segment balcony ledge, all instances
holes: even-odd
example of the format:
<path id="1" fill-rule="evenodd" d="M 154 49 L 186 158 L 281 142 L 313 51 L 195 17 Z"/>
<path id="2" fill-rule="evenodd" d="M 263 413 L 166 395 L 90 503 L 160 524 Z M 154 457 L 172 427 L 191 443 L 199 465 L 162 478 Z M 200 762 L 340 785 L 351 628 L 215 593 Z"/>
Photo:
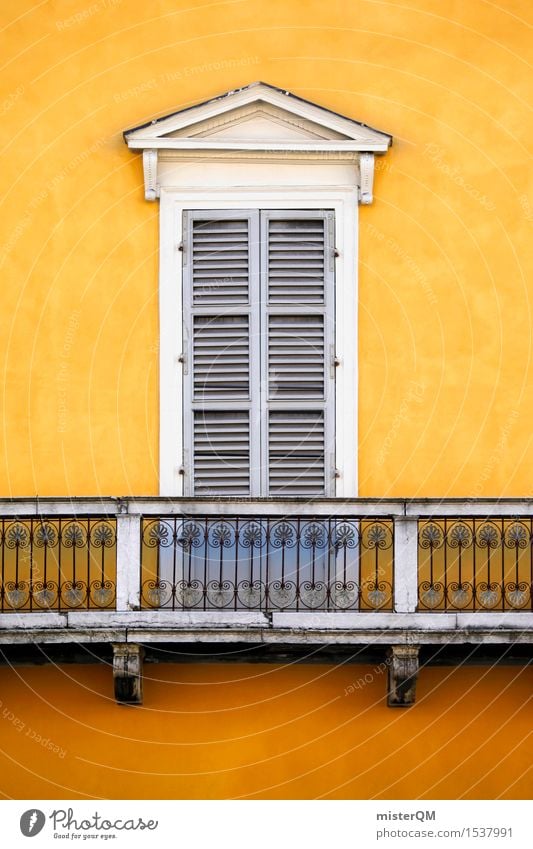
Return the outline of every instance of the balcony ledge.
<path id="1" fill-rule="evenodd" d="M 308 643 L 356 645 L 369 644 L 481 644 L 533 644 L 533 613 L 381 613 L 377 612 L 337 613 L 279 613 L 208 611 L 149 611 L 122 612 L 81 612 L 6 614 L 0 615 L 0 644 L 111 642 L 151 643 L 188 642 L 231 642 L 301 644 Z"/>

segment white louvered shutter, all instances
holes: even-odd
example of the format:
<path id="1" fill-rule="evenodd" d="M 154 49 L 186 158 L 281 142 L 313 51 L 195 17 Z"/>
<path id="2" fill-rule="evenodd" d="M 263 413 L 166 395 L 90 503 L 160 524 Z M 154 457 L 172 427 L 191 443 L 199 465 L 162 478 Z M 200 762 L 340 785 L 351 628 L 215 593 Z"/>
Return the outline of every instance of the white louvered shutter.
<path id="1" fill-rule="evenodd" d="M 334 494 L 334 218 L 332 212 L 316 211 L 296 212 L 262 212 L 261 222 L 262 270 L 261 277 L 264 350 L 262 357 L 263 392 L 261 402 L 263 429 L 263 487 L 266 494 L 279 496 L 286 495 L 317 496 Z"/>
<path id="2" fill-rule="evenodd" d="M 184 443 L 185 491 L 187 495 L 314 496 L 334 495 L 334 213 L 325 211 L 206 211 L 184 212 L 184 246 L 183 304 L 184 318 Z"/>
<path id="3" fill-rule="evenodd" d="M 259 358 L 251 352 L 259 336 L 259 313 L 257 298 L 259 288 L 258 211 L 225 212 L 209 210 L 184 213 L 184 275 L 183 279 L 184 337 L 184 432 L 186 493 L 198 495 L 251 495 L 257 493 L 260 458 L 260 448 L 257 418 L 259 414 Z"/>

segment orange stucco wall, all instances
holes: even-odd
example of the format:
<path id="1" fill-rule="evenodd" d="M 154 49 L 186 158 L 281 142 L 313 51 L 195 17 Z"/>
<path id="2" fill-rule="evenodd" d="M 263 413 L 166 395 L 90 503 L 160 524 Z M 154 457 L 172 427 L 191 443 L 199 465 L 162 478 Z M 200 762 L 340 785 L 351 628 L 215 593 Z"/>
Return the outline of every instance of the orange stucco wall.
<path id="1" fill-rule="evenodd" d="M 378 168 L 375 205 L 360 211 L 360 494 L 367 496 L 531 495 L 531 301 L 525 264 L 533 217 L 526 167 L 532 135 L 527 103 L 528 0 L 506 0 L 502 3 L 414 0 L 410 3 L 349 0 L 231 0 L 227 2 L 108 0 L 53 0 L 38 4 L 9 0 L 2 4 L 2 74 L 0 78 L 0 146 L 3 156 L 0 226 L 2 305 L 0 312 L 0 388 L 3 418 L 0 490 L 5 495 L 158 493 L 157 279 L 158 207 L 143 200 L 141 163 L 121 141 L 124 129 L 259 78 L 392 133 L 396 144 Z"/>
<path id="2" fill-rule="evenodd" d="M 360 300 L 359 449 L 361 496 L 532 496 L 531 296 L 526 268 L 533 212 L 526 168 L 533 133 L 527 111 L 530 2 L 433 0 L 229 0 L 220 3 L 191 0 L 48 0 L 4 0 L 1 10 L 0 141 L 0 283 L 0 495 L 158 494 L 158 341 L 157 296 L 158 207 L 143 200 L 141 162 L 125 148 L 121 133 L 126 128 L 259 78 L 393 134 L 395 146 L 377 168 L 374 206 L 360 209 Z M 419 704 L 405 712 L 384 707 L 384 675 L 347 696 L 343 691 L 369 671 L 369 667 L 196 665 L 148 667 L 144 708 L 120 708 L 112 701 L 110 669 L 101 666 L 0 669 L 1 793 L 16 797 L 458 797 L 528 797 L 530 671 L 508 667 L 430 668 L 421 674 Z M 36 740 L 37 735 L 66 751 L 53 753 Z"/>
<path id="3" fill-rule="evenodd" d="M 427 668 L 421 672 L 418 704 L 412 708 L 392 710 L 385 706 L 385 676 L 377 665 L 307 666 L 165 664 L 145 667 L 145 704 L 141 708 L 118 706 L 112 700 L 110 670 L 103 666 L 20 667 L 0 670 L 0 763 L 2 793 L 17 798 L 457 798 L 529 798 L 531 753 L 525 742 L 530 730 L 531 669 L 522 667 L 489 667 Z"/>

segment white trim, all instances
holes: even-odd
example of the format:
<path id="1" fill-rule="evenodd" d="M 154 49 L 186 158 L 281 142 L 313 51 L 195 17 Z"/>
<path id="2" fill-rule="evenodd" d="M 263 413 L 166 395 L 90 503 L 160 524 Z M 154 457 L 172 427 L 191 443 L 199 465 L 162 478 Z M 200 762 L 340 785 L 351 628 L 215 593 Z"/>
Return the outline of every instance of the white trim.
<path id="1" fill-rule="evenodd" d="M 272 615 L 272 629 L 290 628 L 298 631 L 342 629 L 350 630 L 385 631 L 392 629 L 404 629 L 417 635 L 412 640 L 413 644 L 419 642 L 420 632 L 447 631 L 463 634 L 464 642 L 468 641 L 469 632 L 488 631 L 497 641 L 499 629 L 515 629 L 519 632 L 531 631 L 533 624 L 533 613 L 529 612 L 481 612 L 461 613 L 457 612 L 415 613 L 381 612 L 377 611 L 361 612 L 314 612 L 300 611 L 296 612 L 274 611 Z M 533 633 L 527 636 L 528 642 L 533 642 Z"/>
<path id="2" fill-rule="evenodd" d="M 417 610 L 418 600 L 418 530 L 417 523 L 405 517 L 397 517 L 394 522 L 394 612 L 399 613 L 412 613 Z"/>
<path id="3" fill-rule="evenodd" d="M 435 518 L 496 518 L 516 519 L 533 517 L 533 498 L 499 500 L 491 499 L 428 498 L 423 500 L 383 499 L 318 498 L 311 500 L 303 497 L 267 498 L 212 498 L 206 497 L 163 499 L 158 496 L 104 497 L 72 497 L 50 496 L 42 499 L 26 497 L 0 500 L 0 515 L 9 518 L 61 517 L 66 516 L 91 517 L 113 517 L 126 514 L 153 516 L 196 515 L 206 516 L 229 515 L 257 516 L 262 515 L 281 516 L 291 514 L 307 516 L 402 518 L 414 525 L 418 519 Z"/>
<path id="4" fill-rule="evenodd" d="M 162 190 L 160 212 L 160 272 L 159 305 L 160 336 L 159 341 L 160 397 L 160 437 L 159 441 L 160 495 L 183 495 L 183 474 L 179 472 L 183 463 L 183 421 L 181 417 L 183 406 L 183 391 L 179 358 L 183 355 L 182 320 L 182 263 L 179 248 L 181 241 L 181 221 L 174 218 L 174 202 L 172 196 Z"/>
<path id="5" fill-rule="evenodd" d="M 340 360 L 336 378 L 336 464 L 341 473 L 336 485 L 336 497 L 357 497 L 357 357 L 358 353 L 357 278 L 357 251 L 358 207 L 356 186 L 331 188 L 316 185 L 305 189 L 285 187 L 250 187 L 231 189 L 224 185 L 212 188 L 188 189 L 161 188 L 160 312 L 160 496 L 180 496 L 183 492 L 183 476 L 178 473 L 183 462 L 182 415 L 183 403 L 180 356 L 183 319 L 181 295 L 182 289 L 182 261 L 178 246 L 182 241 L 183 210 L 189 209 L 333 209 L 335 213 L 337 248 L 339 252 L 336 268 L 336 355 Z"/>
<path id="6" fill-rule="evenodd" d="M 347 193 L 343 206 L 343 215 L 336 222 L 337 249 L 340 255 L 337 259 L 335 293 L 336 353 L 339 363 L 336 369 L 336 466 L 339 471 L 339 476 L 336 482 L 336 496 L 340 498 L 350 498 L 358 496 L 358 256 L 359 212 L 356 189 Z"/>
<path id="7" fill-rule="evenodd" d="M 196 151 L 207 150 L 279 151 L 296 152 L 337 152 L 346 151 L 361 152 L 368 151 L 385 153 L 388 149 L 388 145 L 381 142 L 335 141 L 321 141 L 317 142 L 309 140 L 299 141 L 279 141 L 269 140 L 262 142 L 245 140 L 201 139 L 164 138 L 158 139 L 147 137 L 128 142 L 129 148 L 135 150 L 153 149 L 178 150 L 192 150 Z"/>
<path id="8" fill-rule="evenodd" d="M 139 515 L 131 514 L 118 514 L 116 521 L 117 548 L 116 553 L 116 611 L 123 611 L 134 610 L 140 608 L 141 547 L 141 521 Z"/>

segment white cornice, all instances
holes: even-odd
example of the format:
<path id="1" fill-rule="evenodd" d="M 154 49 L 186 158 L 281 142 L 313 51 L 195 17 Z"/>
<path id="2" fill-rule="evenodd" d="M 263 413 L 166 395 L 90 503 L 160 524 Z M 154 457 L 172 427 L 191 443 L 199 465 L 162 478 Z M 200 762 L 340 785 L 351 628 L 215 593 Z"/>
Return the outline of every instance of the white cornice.
<path id="1" fill-rule="evenodd" d="M 130 149 L 138 150 L 151 149 L 180 150 L 227 150 L 282 151 L 306 151 L 315 152 L 348 151 L 385 153 L 389 146 L 379 142 L 337 141 L 276 141 L 268 140 L 264 142 L 258 141 L 231 141 L 215 139 L 195 138 L 161 138 L 155 139 L 147 137 L 135 139 L 128 143 Z"/>

